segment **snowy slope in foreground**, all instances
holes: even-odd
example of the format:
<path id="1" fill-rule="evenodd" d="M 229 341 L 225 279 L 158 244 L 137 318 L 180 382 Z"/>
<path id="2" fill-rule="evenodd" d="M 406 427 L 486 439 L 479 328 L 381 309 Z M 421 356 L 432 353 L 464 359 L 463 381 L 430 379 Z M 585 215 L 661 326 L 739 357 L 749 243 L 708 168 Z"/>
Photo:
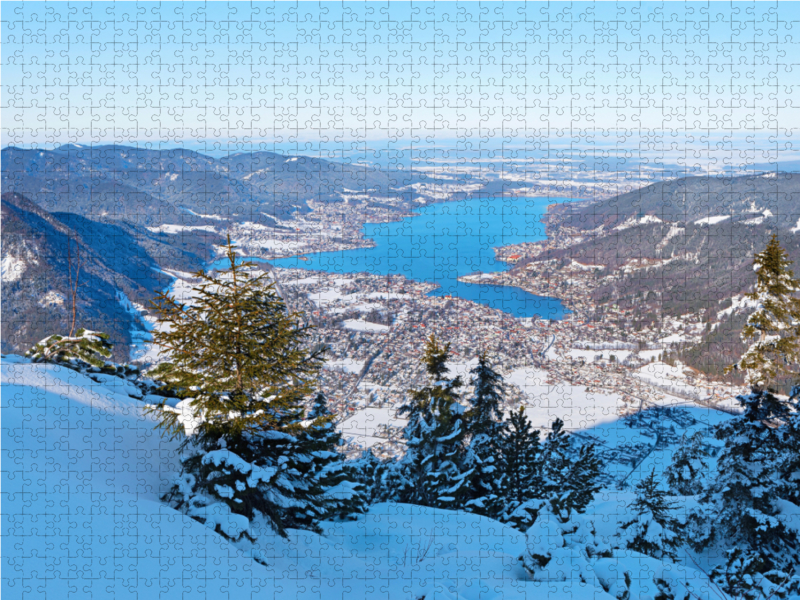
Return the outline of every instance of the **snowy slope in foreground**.
<path id="1" fill-rule="evenodd" d="M 652 572 L 664 568 L 701 591 L 696 572 L 679 565 L 664 565 L 641 556 L 603 559 L 589 566 L 583 554 L 563 548 L 550 566 L 533 581 L 518 560 L 526 548 L 526 536 L 493 520 L 462 513 L 400 504 L 378 504 L 358 520 L 325 524 L 324 536 L 292 529 L 288 541 L 266 531 L 260 534 L 257 551 L 269 566 L 260 565 L 208 528 L 158 502 L 159 493 L 172 478 L 177 460 L 175 443 L 162 441 L 123 381 L 104 377 L 104 386 L 81 374 L 53 365 L 35 365 L 17 357 L 5 357 L 2 366 L 2 598 L 219 598 L 324 599 L 467 599 L 614 598 L 601 588 L 617 586 L 624 571 L 633 574 L 637 598 L 653 598 Z M 592 505 L 587 513 L 597 519 L 599 536 L 611 535 L 630 498 L 611 494 Z M 612 438 L 613 434 L 594 430 L 594 436 Z"/>

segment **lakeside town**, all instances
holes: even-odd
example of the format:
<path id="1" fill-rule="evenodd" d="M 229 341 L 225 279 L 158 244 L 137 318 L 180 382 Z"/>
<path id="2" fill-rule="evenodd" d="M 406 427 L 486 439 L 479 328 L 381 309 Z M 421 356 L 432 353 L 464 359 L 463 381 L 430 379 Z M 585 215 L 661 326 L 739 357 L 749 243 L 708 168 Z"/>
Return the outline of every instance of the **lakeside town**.
<path id="1" fill-rule="evenodd" d="M 536 257 L 552 249 L 567 247 L 576 240 L 574 234 L 548 225 L 548 239 L 494 248 L 496 259 L 519 268 L 464 276 L 459 280 L 467 284 L 514 286 L 538 296 L 558 298 L 567 310 L 562 320 L 536 317 L 519 318 L 479 303 L 455 297 L 428 295 L 438 286 L 396 275 L 330 273 L 299 268 L 278 268 L 259 261 L 259 267 L 271 272 L 288 307 L 309 316 L 315 326 L 315 341 L 330 348 L 319 386 L 326 391 L 351 457 L 369 447 L 379 459 L 403 453 L 401 433 L 406 420 L 396 415 L 408 392 L 425 384 L 425 375 L 419 352 L 431 334 L 452 347 L 451 372 L 462 375 L 464 395 L 470 394 L 469 372 L 481 351 L 493 356 L 506 381 L 505 412 L 524 405 L 535 427 L 546 427 L 558 416 L 570 430 L 579 430 L 635 413 L 646 407 L 691 405 L 728 411 L 743 388 L 712 379 L 674 360 L 667 364 L 664 356 L 677 344 L 699 340 L 704 328 L 703 314 L 688 314 L 678 318 L 664 317 L 657 327 L 632 327 L 634 311 L 613 305 L 603 306 L 601 314 L 589 296 L 603 267 L 579 262 L 536 261 Z M 310 253 L 374 247 L 374 241 L 363 236 L 363 224 L 401 220 L 414 214 L 406 202 L 356 193 L 341 203 L 312 205 L 310 212 L 270 225 L 251 223 L 230 224 L 227 230 L 243 255 L 261 259 L 300 257 Z M 183 290 L 192 287 L 190 275 L 173 272 Z M 433 192 L 419 201 L 420 206 L 444 199 Z"/>

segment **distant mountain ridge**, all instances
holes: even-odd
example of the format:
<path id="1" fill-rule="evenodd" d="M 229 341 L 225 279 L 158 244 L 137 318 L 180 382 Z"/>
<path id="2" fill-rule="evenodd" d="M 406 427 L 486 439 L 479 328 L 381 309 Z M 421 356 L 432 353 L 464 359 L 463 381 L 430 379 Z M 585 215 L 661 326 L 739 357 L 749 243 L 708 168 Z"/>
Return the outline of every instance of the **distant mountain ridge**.
<path id="1" fill-rule="evenodd" d="M 49 212 L 71 212 L 89 217 L 104 216 L 150 226 L 172 223 L 179 224 L 210 213 L 229 219 L 259 221 L 272 218 L 284 218 L 296 210 L 307 211 L 309 201 L 330 202 L 340 200 L 342 190 L 370 191 L 377 196 L 391 195 L 412 181 L 414 176 L 392 171 L 384 171 L 364 165 L 353 165 L 304 156 L 290 156 L 265 151 L 234 154 L 218 159 L 185 149 L 155 150 L 115 145 L 82 146 L 71 144 L 53 150 L 27 149 L 10 146 L 2 150 L 2 190 L 22 194 Z"/>
<path id="2" fill-rule="evenodd" d="M 794 227 L 800 214 L 800 173 L 780 172 L 769 172 L 761 174 L 733 177 L 689 177 L 659 182 L 615 197 L 561 210 L 560 224 L 586 231 L 603 226 L 607 231 L 632 219 L 650 215 L 664 222 L 691 223 L 712 217 L 724 217 L 746 219 L 761 217 L 772 220 L 773 226 L 781 228 Z"/>

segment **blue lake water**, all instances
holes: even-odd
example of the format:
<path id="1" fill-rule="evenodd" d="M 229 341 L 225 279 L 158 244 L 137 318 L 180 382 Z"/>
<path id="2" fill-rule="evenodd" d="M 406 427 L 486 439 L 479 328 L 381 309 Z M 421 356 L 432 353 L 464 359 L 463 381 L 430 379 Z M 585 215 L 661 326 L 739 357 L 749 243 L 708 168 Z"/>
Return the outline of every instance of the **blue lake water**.
<path id="1" fill-rule="evenodd" d="M 552 198 L 503 198 L 491 200 L 475 199 L 435 204 L 416 210 L 418 214 L 398 222 L 364 225 L 364 235 L 377 243 L 374 248 L 305 254 L 306 261 L 296 257 L 270 261 L 274 266 L 342 273 L 366 272 L 378 275 L 401 274 L 412 280 L 431 282 L 442 286 L 431 292 L 432 296 L 451 295 L 502 310 L 516 317 L 531 317 L 535 315 L 548 319 L 561 319 L 566 311 L 558 299 L 537 296 L 513 287 L 458 282 L 458 277 L 477 272 L 488 273 L 507 270 L 511 265 L 494 259 L 494 247 L 545 239 L 544 225 L 540 220 Z"/>

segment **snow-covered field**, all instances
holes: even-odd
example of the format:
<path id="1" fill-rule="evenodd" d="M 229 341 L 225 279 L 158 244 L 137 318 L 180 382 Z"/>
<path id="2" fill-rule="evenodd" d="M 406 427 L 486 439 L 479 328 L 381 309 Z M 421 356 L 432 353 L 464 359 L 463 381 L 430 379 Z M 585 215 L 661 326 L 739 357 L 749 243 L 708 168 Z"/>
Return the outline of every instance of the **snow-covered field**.
<path id="1" fill-rule="evenodd" d="M 387 333 L 390 329 L 390 327 L 386 325 L 375 323 L 363 320 L 350 319 L 343 322 L 344 327 L 351 330 L 374 333 Z"/>
<path id="2" fill-rule="evenodd" d="M 711 216 L 699 219 L 694 222 L 695 224 L 702 225 L 713 225 L 721 222 L 726 220 L 730 218 L 730 215 L 719 215 L 717 216 Z"/>
<path id="3" fill-rule="evenodd" d="M 157 227 L 147 227 L 148 230 L 155 233 L 162 233 L 175 234 L 194 231 L 198 231 L 216 232 L 217 228 L 207 225 L 192 225 L 188 226 L 168 224 L 164 224 Z"/>
<path id="4" fill-rule="evenodd" d="M 641 367 L 634 372 L 634 376 L 662 389 L 669 390 L 679 394 L 685 394 L 691 397 L 695 397 L 699 399 L 708 397 L 710 394 L 709 390 L 688 382 L 686 376 L 681 369 L 661 362 L 654 362 Z"/>
<path id="5" fill-rule="evenodd" d="M 398 418 L 395 409 L 370 407 L 358 411 L 348 418 L 341 422 L 337 428 L 342 432 L 343 437 L 346 442 L 354 442 L 365 448 L 369 448 L 378 443 L 385 442 L 387 438 L 375 436 L 382 425 L 404 428 L 408 419 Z"/>
<path id="6" fill-rule="evenodd" d="M 618 418 L 618 411 L 622 404 L 622 396 L 614 393 L 600 392 L 587 392 L 585 386 L 577 386 L 562 382 L 557 384 L 548 383 L 549 377 L 546 371 L 532 367 L 513 370 L 504 380 L 519 387 L 527 397 L 526 414 L 534 427 L 549 428 L 554 419 L 560 418 L 564 421 L 566 429 L 584 429 Z"/>

